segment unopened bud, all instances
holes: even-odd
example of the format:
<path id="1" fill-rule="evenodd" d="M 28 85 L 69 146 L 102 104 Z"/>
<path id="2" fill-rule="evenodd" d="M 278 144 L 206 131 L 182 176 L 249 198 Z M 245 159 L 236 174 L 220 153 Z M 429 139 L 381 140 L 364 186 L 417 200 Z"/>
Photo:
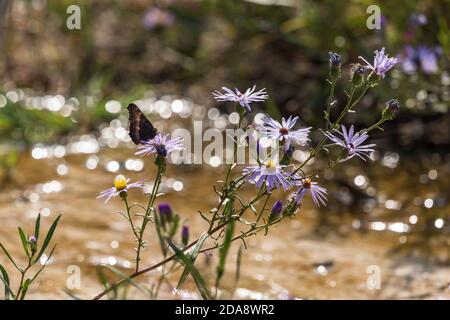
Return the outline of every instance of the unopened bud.
<path id="1" fill-rule="evenodd" d="M 189 240 L 189 227 L 185 225 L 184 226 L 183 224 L 181 233 L 182 243 L 186 246 L 188 244 Z"/>
<path id="2" fill-rule="evenodd" d="M 382 112 L 382 115 L 383 119 L 387 120 L 391 120 L 394 119 L 399 112 L 400 110 L 400 105 L 397 99 L 390 99 L 384 104 L 386 105 Z"/>

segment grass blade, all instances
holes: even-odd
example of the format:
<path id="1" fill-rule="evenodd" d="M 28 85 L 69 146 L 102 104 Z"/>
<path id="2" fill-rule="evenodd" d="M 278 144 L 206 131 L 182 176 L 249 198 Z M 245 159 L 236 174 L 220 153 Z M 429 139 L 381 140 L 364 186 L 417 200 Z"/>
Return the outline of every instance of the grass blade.
<path id="1" fill-rule="evenodd" d="M 207 300 L 211 299 L 211 295 L 206 285 L 205 281 L 196 267 L 195 267 L 191 257 L 187 256 L 170 241 L 169 244 L 176 254 L 178 259 L 181 263 L 185 265 L 188 271 L 192 276 L 201 295 L 203 299 Z"/>
<path id="2" fill-rule="evenodd" d="M 230 248 L 233 237 L 235 226 L 235 220 L 231 220 L 227 225 L 226 227 L 224 239 L 223 244 L 220 246 L 219 251 L 219 262 L 216 271 L 216 287 L 218 287 L 225 270 L 226 259 Z"/>
<path id="3" fill-rule="evenodd" d="M 207 234 L 209 233 L 203 233 L 199 239 L 197 243 L 192 249 L 192 250 L 187 256 L 191 259 L 192 263 L 195 263 L 195 261 L 200 251 L 209 235 Z M 181 288 L 185 281 L 189 273 L 189 269 L 186 265 L 185 267 L 177 285 L 177 291 Z"/>
<path id="4" fill-rule="evenodd" d="M 238 283 L 240 278 L 240 271 L 241 263 L 242 259 L 243 245 L 241 245 L 238 250 L 236 264 L 236 272 L 235 277 L 236 287 Z"/>
<path id="5" fill-rule="evenodd" d="M 150 295 L 151 293 L 143 287 L 138 284 L 127 275 L 116 268 L 108 265 L 102 265 L 117 275 L 122 279 L 126 281 L 126 283 L 133 285 L 136 288 L 146 295 Z"/>

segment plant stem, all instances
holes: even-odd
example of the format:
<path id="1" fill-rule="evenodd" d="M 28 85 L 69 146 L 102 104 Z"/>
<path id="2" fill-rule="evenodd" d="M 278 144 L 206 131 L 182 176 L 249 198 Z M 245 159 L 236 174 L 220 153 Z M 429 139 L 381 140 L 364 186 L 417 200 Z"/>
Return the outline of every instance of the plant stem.
<path id="1" fill-rule="evenodd" d="M 151 271 L 159 267 L 164 265 L 169 262 L 174 260 L 178 256 L 175 254 L 173 254 L 158 263 L 147 268 L 141 270 L 137 270 L 126 278 L 118 281 L 93 298 L 93 300 L 98 300 L 117 287 L 131 279 L 135 278 L 141 275 Z M 235 213 L 241 216 L 249 207 L 262 198 L 265 193 L 261 193 L 247 204 L 240 209 Z M 207 232 L 209 236 L 219 231 L 230 222 L 228 221 L 220 224 L 214 228 Z M 200 239 L 196 239 L 196 240 L 192 242 L 179 251 L 183 252 L 195 245 Z"/>
<path id="2" fill-rule="evenodd" d="M 158 170 L 154 185 L 152 191 L 142 223 L 137 240 L 138 240 L 138 243 L 136 257 L 136 265 L 135 272 L 139 272 L 139 266 L 141 249 L 143 244 L 143 237 L 146 226 L 148 222 L 151 209 L 153 207 L 157 192 L 158 192 L 163 172 L 163 169 L 161 165 L 158 165 Z"/>

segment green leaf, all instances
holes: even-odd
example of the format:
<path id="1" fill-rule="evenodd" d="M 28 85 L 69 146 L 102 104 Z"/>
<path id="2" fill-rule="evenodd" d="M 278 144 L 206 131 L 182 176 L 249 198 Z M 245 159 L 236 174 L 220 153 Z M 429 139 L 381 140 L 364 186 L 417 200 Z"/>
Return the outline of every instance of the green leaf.
<path id="1" fill-rule="evenodd" d="M 108 269 L 123 279 L 126 283 L 130 284 L 139 290 L 146 295 L 151 295 L 151 292 L 150 292 L 146 289 L 138 284 L 127 275 L 116 268 L 109 265 L 104 265 L 102 266 Z"/>
<path id="2" fill-rule="evenodd" d="M 239 248 L 237 255 L 236 268 L 236 273 L 235 277 L 236 285 L 238 284 L 240 277 L 240 270 L 242 258 L 243 246 L 242 244 Z"/>
<path id="3" fill-rule="evenodd" d="M 162 234 L 163 232 L 163 228 L 161 220 L 159 214 L 155 214 L 154 216 L 155 226 L 157 234 L 160 244 L 161 250 L 163 254 L 163 256 L 166 256 L 167 252 L 167 248 L 165 244 L 165 240 Z"/>
<path id="4" fill-rule="evenodd" d="M 4 284 L 5 288 L 5 300 L 9 300 L 9 296 L 11 293 L 11 295 L 14 299 L 14 294 L 11 289 L 10 286 L 9 277 L 7 272 L 4 267 L 0 264 L 0 271 L 1 273 L 0 278 Z"/>
<path id="5" fill-rule="evenodd" d="M 18 231 L 20 236 L 23 248 L 28 258 L 30 258 L 30 253 L 28 249 L 28 244 L 26 236 L 23 230 L 19 227 L 18 226 Z"/>
<path id="6" fill-rule="evenodd" d="M 37 241 L 39 238 L 40 226 L 41 216 L 39 212 L 37 219 L 36 218 L 35 229 L 34 235 Z"/>
<path id="7" fill-rule="evenodd" d="M 235 220 L 232 220 L 227 224 L 225 232 L 224 240 L 222 244 L 219 249 L 219 262 L 216 271 L 216 287 L 220 286 L 219 285 L 220 280 L 222 277 L 224 273 L 225 269 L 226 260 L 233 237 L 235 226 Z"/>
<path id="8" fill-rule="evenodd" d="M 207 234 L 209 233 L 203 233 L 200 237 L 196 244 L 191 250 L 189 254 L 187 254 L 187 257 L 191 259 L 192 263 L 195 263 L 195 261 L 200 251 L 209 235 Z M 186 265 L 176 287 L 178 291 L 181 288 L 185 281 L 189 273 L 189 269 Z M 171 245 L 174 246 L 174 244 Z"/>
<path id="9" fill-rule="evenodd" d="M 50 258 L 51 258 L 56 247 L 56 245 L 55 245 L 50 252 L 45 262 L 42 266 L 34 276 L 31 281 L 32 282 L 34 281 L 46 266 L 50 260 Z"/>
<path id="10" fill-rule="evenodd" d="M 97 266 L 96 270 L 97 272 L 97 276 L 100 282 L 104 287 L 106 289 L 110 288 L 110 284 L 103 271 L 101 267 L 102 266 Z M 108 298 L 113 300 L 117 298 L 118 293 L 117 291 L 117 287 L 113 287 L 112 293 L 112 297 L 108 292 Z"/>
<path id="11" fill-rule="evenodd" d="M 25 297 L 28 290 L 29 286 L 31 283 L 32 282 L 31 279 L 26 279 L 22 287 L 20 298 L 18 299 L 23 300 L 24 300 Z"/>
<path id="12" fill-rule="evenodd" d="M 61 217 L 61 215 L 58 215 L 58 216 L 53 223 L 50 228 L 46 236 L 42 246 L 37 256 L 34 260 L 34 263 L 36 263 L 40 258 L 45 251 L 45 250 L 50 242 L 58 223 Z"/>
<path id="13" fill-rule="evenodd" d="M 6 255 L 18 271 L 22 272 L 22 269 L 17 266 L 17 265 L 9 253 L 4 246 L 0 243 L 0 246 L 5 253 Z"/>
<path id="14" fill-rule="evenodd" d="M 172 241 L 169 241 L 169 244 L 175 252 L 179 261 L 186 266 L 188 271 L 192 276 L 201 295 L 203 299 L 207 300 L 211 299 L 211 295 L 206 285 L 205 281 L 198 270 L 194 265 L 192 258 L 186 255 L 179 249 L 175 245 Z"/>

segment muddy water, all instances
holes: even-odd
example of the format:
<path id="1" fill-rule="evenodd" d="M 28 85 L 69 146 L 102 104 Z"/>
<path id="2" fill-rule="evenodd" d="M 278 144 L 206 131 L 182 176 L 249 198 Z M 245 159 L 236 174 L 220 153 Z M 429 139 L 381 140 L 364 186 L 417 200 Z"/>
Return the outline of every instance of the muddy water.
<path id="1" fill-rule="evenodd" d="M 273 228 L 267 236 L 260 234 L 247 241 L 248 248 L 243 253 L 240 281 L 236 284 L 234 278 L 237 242 L 231 252 L 224 283 L 223 298 L 257 299 L 269 298 L 284 299 L 334 299 L 403 298 L 450 299 L 450 283 L 448 221 L 449 206 L 446 201 L 436 210 L 446 224 L 438 230 L 431 225 L 431 230 L 420 231 L 425 224 L 423 217 L 432 214 L 423 209 L 423 199 L 438 198 L 447 189 L 448 165 L 437 166 L 439 177 L 432 187 L 424 183 L 419 191 L 412 186 L 411 173 L 400 166 L 394 170 L 378 165 L 381 169 L 365 176 L 377 190 L 375 197 L 383 206 L 345 206 L 330 196 L 329 211 L 318 211 L 307 201 L 295 219 L 287 220 Z M 15 182 L 5 185 L 0 196 L 0 239 L 15 256 L 22 255 L 16 230 L 18 223 L 31 232 L 36 214 L 40 211 L 44 216 L 42 226 L 46 229 L 57 214 L 62 213 L 63 217 L 55 237 L 58 246 L 55 254 L 39 281 L 30 290 L 29 299 L 71 299 L 65 291 L 70 269 L 80 267 L 81 288 L 71 291 L 78 297 L 88 300 L 103 290 L 97 279 L 95 266 L 104 263 L 112 264 L 126 273 L 131 273 L 134 262 L 133 240 L 127 222 L 116 212 L 123 209 L 119 199 L 113 199 L 106 205 L 96 198 L 98 192 L 110 186 L 116 173 L 106 171 L 108 161 L 112 159 L 122 162 L 133 156 L 133 149 L 112 150 L 98 153 L 98 165 L 93 165 L 92 155 L 77 155 L 41 160 L 33 159 L 28 153 L 22 155 L 13 173 Z M 164 196 L 158 200 L 169 202 L 191 228 L 192 237 L 199 236 L 206 226 L 195 210 L 206 212 L 215 206 L 217 199 L 211 187 L 223 169 L 203 166 L 169 166 L 163 186 Z M 161 260 L 154 229 L 150 226 L 147 236 L 151 246 L 144 252 L 142 266 L 149 266 Z M 190 278 L 182 292 L 175 296 L 170 285 L 162 285 L 160 298 L 199 298 Z M 141 172 L 120 170 L 133 179 L 143 177 L 150 182 L 154 176 L 154 167 L 150 159 L 146 159 Z M 201 255 L 196 264 L 211 281 L 214 273 L 215 253 L 211 256 Z M 136 279 L 140 284 L 149 285 L 158 279 L 160 272 L 156 270 Z M 380 270 L 380 289 L 369 289 L 367 280 Z M 386 232 L 388 224 L 402 221 L 411 228 L 407 233 L 399 223 Z M 143 297 L 138 291 L 131 289 L 128 297 L 138 299 Z M 129 192 L 135 201 L 146 201 L 138 192 Z M 362 173 L 361 168 L 351 168 L 348 173 L 351 177 Z M 414 204 L 407 201 L 414 196 L 421 196 Z M 253 190 L 247 188 L 243 193 L 248 197 Z M 337 189 L 338 199 L 346 198 Z M 386 172 L 390 172 L 389 179 L 382 179 Z M 7 265 L 4 256 L 0 256 L 1 263 Z M 411 216 L 414 212 L 418 217 L 417 223 Z M 85 166 L 91 158 L 91 170 Z M 175 274 L 171 284 L 176 285 Z M 361 178 L 354 183 L 363 184 Z M 12 276 L 13 283 L 19 280 Z M 440 203 L 435 199 L 434 207 Z M 275 198 L 283 196 L 276 193 Z"/>

